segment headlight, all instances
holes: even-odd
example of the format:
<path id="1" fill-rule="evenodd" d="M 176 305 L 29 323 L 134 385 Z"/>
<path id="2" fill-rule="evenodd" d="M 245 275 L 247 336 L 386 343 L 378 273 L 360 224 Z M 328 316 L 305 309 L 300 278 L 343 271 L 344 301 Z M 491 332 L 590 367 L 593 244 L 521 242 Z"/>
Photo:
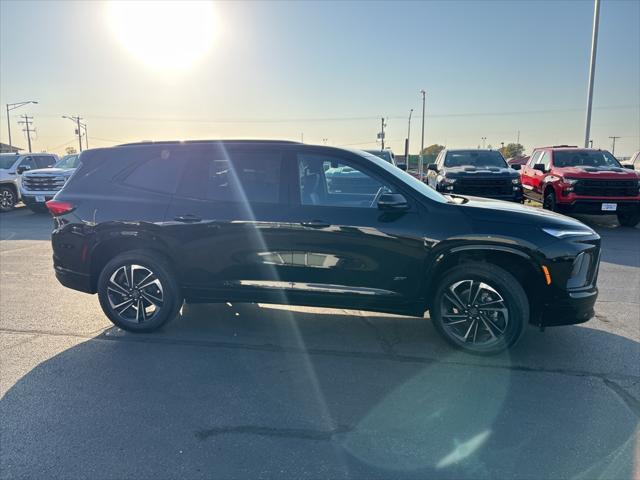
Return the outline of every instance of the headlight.
<path id="1" fill-rule="evenodd" d="M 563 238 L 575 236 L 580 236 L 593 235 L 594 231 L 585 227 L 584 229 L 576 228 L 567 229 L 547 228 L 541 228 L 544 232 L 557 238 Z"/>
<path id="2" fill-rule="evenodd" d="M 513 178 L 512 180 L 512 184 L 515 185 L 519 185 L 521 184 L 521 180 L 518 176 L 517 178 Z"/>
<path id="3" fill-rule="evenodd" d="M 563 183 L 573 186 L 574 185 L 578 182 L 578 179 L 570 178 L 564 178 L 562 179 Z"/>

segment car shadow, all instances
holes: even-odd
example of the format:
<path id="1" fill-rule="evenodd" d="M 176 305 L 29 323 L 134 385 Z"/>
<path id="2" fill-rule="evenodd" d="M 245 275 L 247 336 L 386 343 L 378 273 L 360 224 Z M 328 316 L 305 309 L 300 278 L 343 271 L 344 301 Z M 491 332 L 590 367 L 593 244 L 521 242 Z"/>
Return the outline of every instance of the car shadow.
<path id="1" fill-rule="evenodd" d="M 235 478 L 276 477 L 317 478 L 632 478 L 637 473 L 634 454 L 640 407 L 615 386 L 639 378 L 637 368 L 628 364 L 640 354 L 638 343 L 610 333 L 581 326 L 551 329 L 543 335 L 531 330 L 517 349 L 496 357 L 476 357 L 453 351 L 436 336 L 428 320 L 357 312 L 248 304 L 185 305 L 181 317 L 156 334 L 134 335 L 112 328 L 95 337 L 66 349 L 65 339 L 43 338 L 48 343 L 58 342 L 60 353 L 44 361 L 18 380 L 1 399 L 3 477 L 128 478 L 132 477 Z"/>
<path id="2" fill-rule="evenodd" d="M 46 213 L 35 213 L 20 203 L 14 210 L 0 214 L 0 240 L 10 240 L 14 241 L 23 240 L 49 240 L 51 236 L 52 226 L 52 218 L 50 214 Z"/>

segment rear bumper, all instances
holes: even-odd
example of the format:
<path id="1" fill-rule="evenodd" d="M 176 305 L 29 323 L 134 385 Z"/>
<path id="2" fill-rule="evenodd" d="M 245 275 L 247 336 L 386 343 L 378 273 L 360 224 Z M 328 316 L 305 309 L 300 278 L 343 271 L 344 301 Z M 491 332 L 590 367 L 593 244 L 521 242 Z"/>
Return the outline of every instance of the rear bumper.
<path id="1" fill-rule="evenodd" d="M 59 266 L 54 265 L 55 274 L 57 279 L 63 286 L 86 293 L 95 293 L 91 284 L 91 280 L 89 275 L 69 270 Z"/>
<path id="2" fill-rule="evenodd" d="M 593 287 L 587 290 L 575 291 L 567 291 L 565 297 L 545 306 L 544 311 L 539 319 L 539 323 L 544 326 L 554 326 L 576 324 L 583 323 L 592 318 L 595 314 L 594 308 L 598 293 L 597 287 Z"/>

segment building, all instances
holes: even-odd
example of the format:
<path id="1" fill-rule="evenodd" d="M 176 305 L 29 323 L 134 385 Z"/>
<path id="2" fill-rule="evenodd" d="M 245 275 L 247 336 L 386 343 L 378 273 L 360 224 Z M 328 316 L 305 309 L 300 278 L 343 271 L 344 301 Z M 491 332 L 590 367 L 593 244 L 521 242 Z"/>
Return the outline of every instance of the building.
<path id="1" fill-rule="evenodd" d="M 20 151 L 24 149 L 14 146 L 10 146 L 7 144 L 0 142 L 0 153 L 15 153 Z"/>

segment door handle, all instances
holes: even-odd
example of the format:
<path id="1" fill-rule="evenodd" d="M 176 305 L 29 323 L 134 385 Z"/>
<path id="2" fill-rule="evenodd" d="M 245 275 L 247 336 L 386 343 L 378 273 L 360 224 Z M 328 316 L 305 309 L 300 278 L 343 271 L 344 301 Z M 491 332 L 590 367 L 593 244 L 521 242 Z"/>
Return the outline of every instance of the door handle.
<path id="1" fill-rule="evenodd" d="M 301 222 L 301 225 L 305 227 L 312 228 L 320 229 L 322 228 L 326 228 L 330 226 L 330 224 L 319 220 L 311 220 L 313 221 L 305 222 Z"/>
<path id="2" fill-rule="evenodd" d="M 202 219 L 192 214 L 187 214 L 185 215 L 177 216 L 173 219 L 176 221 L 184 223 L 196 223 L 202 221 Z"/>

